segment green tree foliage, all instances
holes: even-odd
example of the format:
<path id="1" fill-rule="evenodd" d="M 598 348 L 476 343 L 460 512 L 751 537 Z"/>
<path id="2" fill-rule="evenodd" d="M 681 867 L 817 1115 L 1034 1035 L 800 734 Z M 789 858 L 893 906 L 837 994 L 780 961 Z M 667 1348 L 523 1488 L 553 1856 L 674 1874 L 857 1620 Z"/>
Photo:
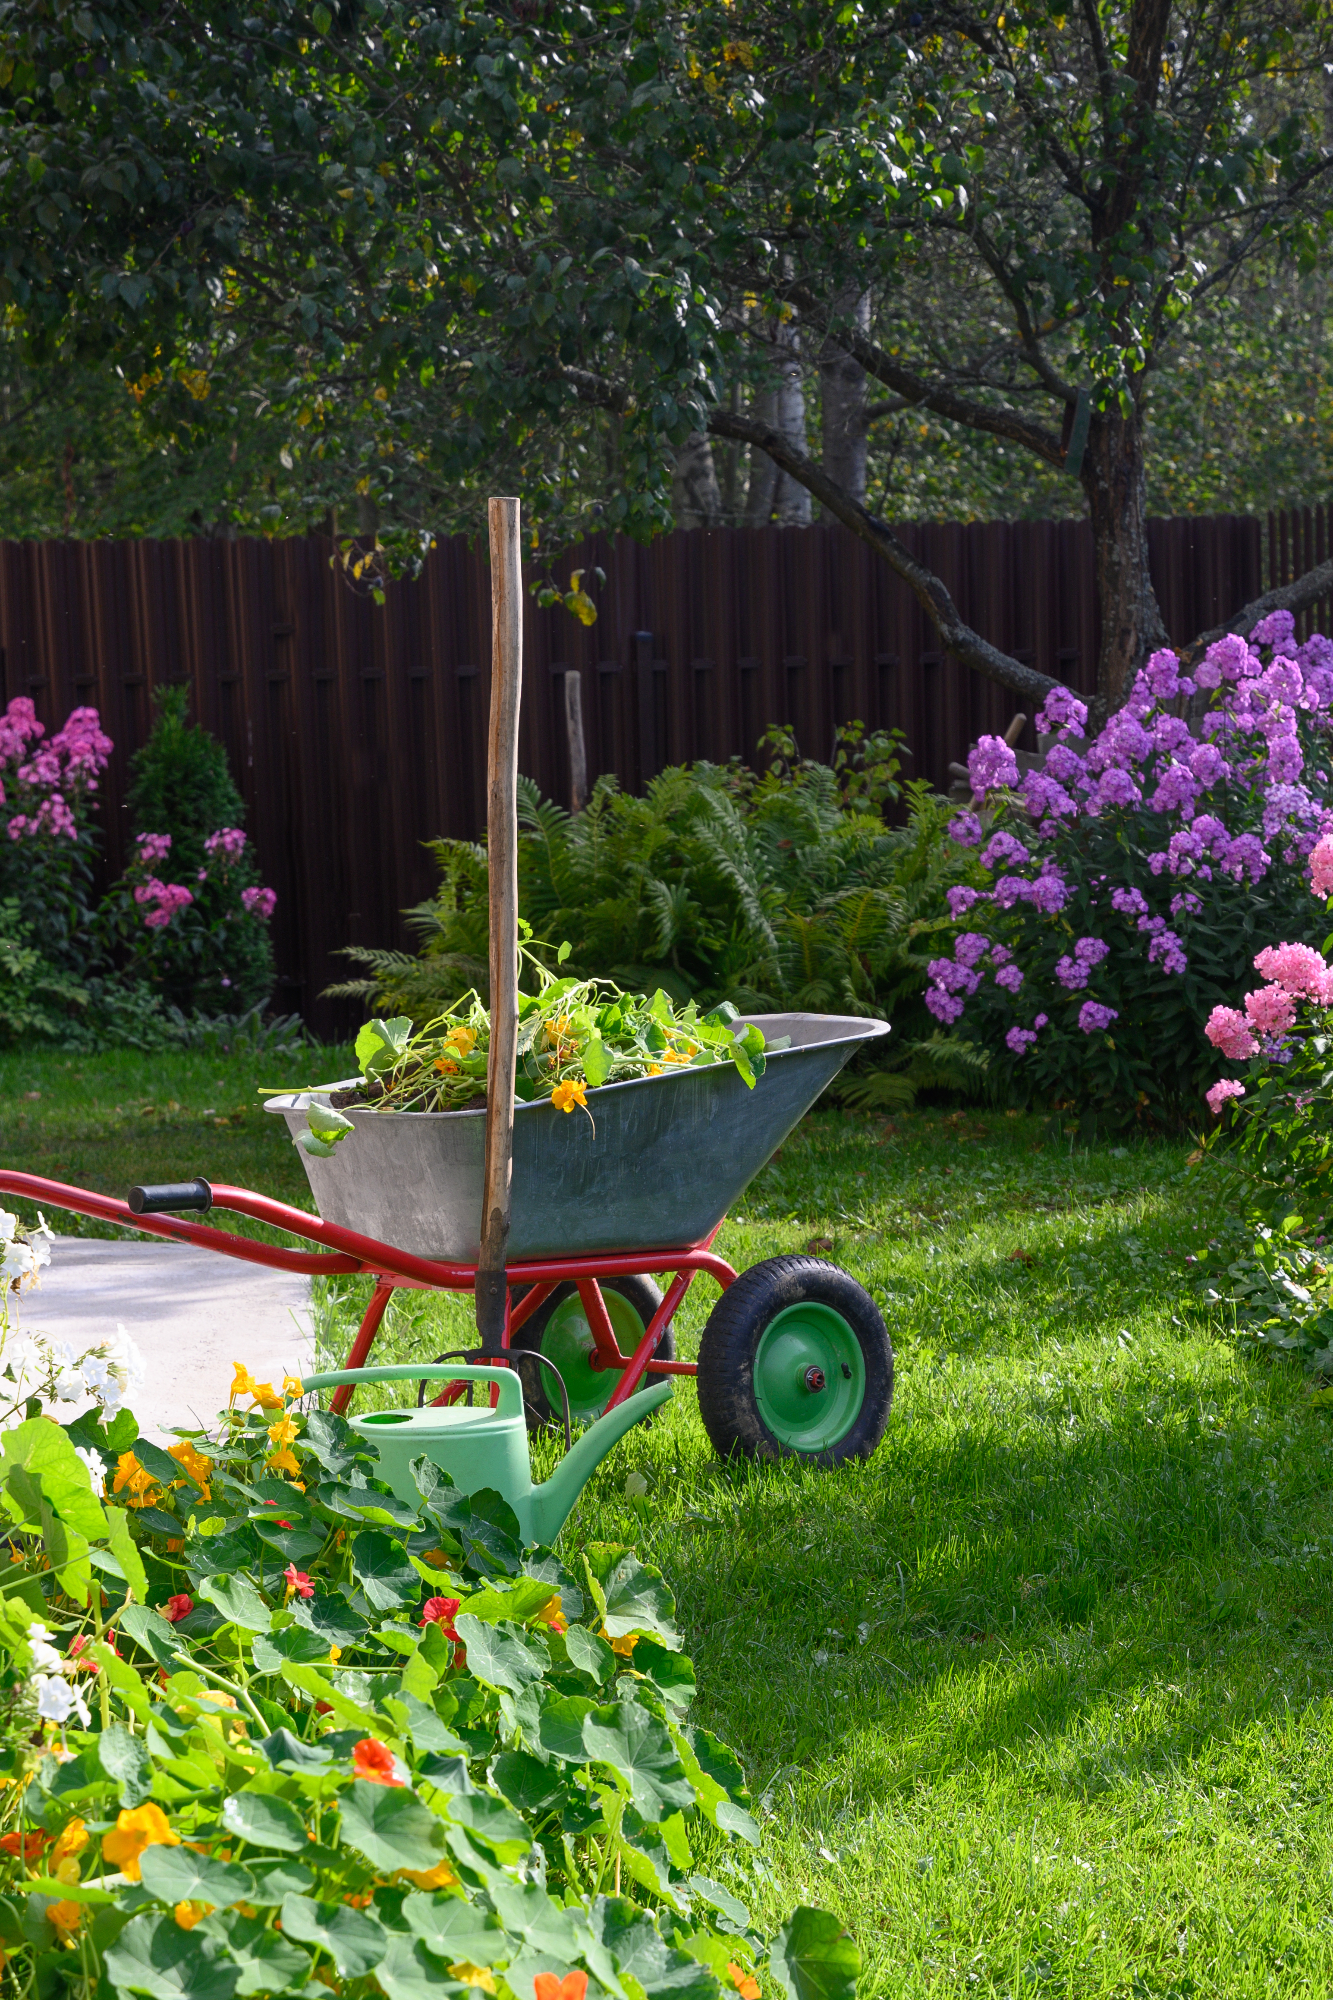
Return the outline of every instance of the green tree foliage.
<path id="1" fill-rule="evenodd" d="M 1037 0 L 1002 7 L 868 0 L 842 7 L 709 0 L 683 14 L 658 0 L 593 9 L 570 0 L 457 9 L 368 0 L 298 12 L 287 0 L 214 0 L 147 20 L 132 0 L 48 14 L 9 1 L 0 15 L 0 282 L 34 360 L 113 347 L 127 379 L 202 372 L 220 403 L 259 383 L 265 411 L 288 421 L 305 491 L 353 485 L 366 517 L 403 519 L 399 556 L 499 487 L 523 492 L 546 555 L 590 524 L 647 534 L 670 519 L 673 453 L 698 429 L 768 456 L 911 583 L 954 654 L 1031 696 L 1041 679 L 963 625 L 944 587 L 849 490 L 756 411 L 753 401 L 799 353 L 839 350 L 906 412 L 922 410 L 1078 484 L 1097 539 L 1104 699 L 1112 700 L 1163 628 L 1147 569 L 1145 416 L 1153 383 L 1194 314 L 1276 244 L 1309 267 L 1330 212 L 1322 65 L 1333 55 L 1333 17 L 1321 0 L 1094 0 L 1063 13 Z"/>

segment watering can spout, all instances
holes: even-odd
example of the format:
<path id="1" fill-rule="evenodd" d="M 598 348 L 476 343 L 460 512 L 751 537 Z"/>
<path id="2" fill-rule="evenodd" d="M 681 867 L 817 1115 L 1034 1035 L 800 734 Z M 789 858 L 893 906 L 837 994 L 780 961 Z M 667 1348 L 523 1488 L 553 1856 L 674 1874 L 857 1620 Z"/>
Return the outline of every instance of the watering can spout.
<path id="1" fill-rule="evenodd" d="M 601 1416 L 576 1441 L 546 1482 L 532 1490 L 530 1501 L 533 1539 L 546 1546 L 553 1544 L 589 1478 L 605 1456 L 631 1427 L 660 1408 L 673 1394 L 672 1382 L 666 1380 L 634 1394 Z"/>

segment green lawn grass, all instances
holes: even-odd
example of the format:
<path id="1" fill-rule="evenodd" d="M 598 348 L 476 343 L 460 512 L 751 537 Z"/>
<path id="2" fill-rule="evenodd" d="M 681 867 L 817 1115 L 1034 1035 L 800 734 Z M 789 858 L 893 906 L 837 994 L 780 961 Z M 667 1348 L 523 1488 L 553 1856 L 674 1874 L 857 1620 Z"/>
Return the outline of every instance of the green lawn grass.
<path id="1" fill-rule="evenodd" d="M 699 1717 L 742 1752 L 766 1829 L 762 1855 L 739 1861 L 734 1882 L 770 1920 L 799 1900 L 827 1902 L 844 1916 L 866 1955 L 866 1995 L 1163 1996 L 1326 1994 L 1333 1985 L 1330 1493 L 1326 1423 L 1298 1369 L 1241 1351 L 1197 1310 L 1184 1259 L 1217 1221 L 1216 1195 L 1178 1146 L 1077 1148 L 1037 1118 L 928 1112 L 887 1121 L 814 1114 L 751 1189 L 718 1246 L 738 1266 L 819 1240 L 878 1296 L 896 1342 L 899 1378 L 888 1434 L 874 1460 L 827 1475 L 796 1467 L 721 1467 L 710 1454 L 687 1382 L 662 1421 L 632 1433 L 592 1479 L 565 1537 L 630 1540 L 669 1577 L 700 1679 Z M 87 1111 L 68 1119 L 71 1091 L 57 1065 L 2 1069 L 46 1091 L 17 1129 L 5 1091 L 4 1164 L 60 1172 L 164 1178 L 201 1170 L 295 1198 L 301 1169 L 284 1137 L 250 1120 L 213 1128 L 202 1110 L 231 1115 L 254 1079 L 233 1069 L 221 1108 L 206 1094 L 221 1072 L 180 1059 L 81 1066 Z M 408 1292 L 391 1312 L 375 1358 L 421 1357 L 468 1340 L 466 1304 Z M 341 1281 L 319 1300 L 323 1350 L 332 1359 L 349 1339 L 361 1281 Z M 700 1283 L 677 1324 L 682 1352 L 692 1355 L 715 1288 Z M 162 1108 L 122 1136 L 134 1077 Z M 648 1482 L 645 1498 L 626 1497 L 629 1472 Z"/>

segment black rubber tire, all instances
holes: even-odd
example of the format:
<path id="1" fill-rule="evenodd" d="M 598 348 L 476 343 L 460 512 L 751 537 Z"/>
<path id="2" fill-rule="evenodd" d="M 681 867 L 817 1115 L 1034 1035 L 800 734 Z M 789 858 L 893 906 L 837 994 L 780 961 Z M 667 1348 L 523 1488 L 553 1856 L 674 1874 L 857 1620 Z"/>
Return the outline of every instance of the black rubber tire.
<path id="1" fill-rule="evenodd" d="M 560 1393 L 544 1369 L 534 1362 L 518 1364 L 523 1380 L 528 1426 L 532 1431 L 564 1423 Z M 625 1275 L 601 1281 L 602 1291 L 616 1291 L 639 1317 L 645 1329 L 662 1302 L 662 1293 L 652 1279 L 643 1275 Z M 534 1355 L 540 1351 L 542 1336 L 553 1314 L 577 1289 L 573 1282 L 560 1285 L 513 1335 L 511 1344 L 513 1352 Z M 674 1322 L 668 1324 L 657 1344 L 655 1359 L 675 1360 Z M 644 1374 L 637 1389 L 645 1389 L 661 1378 Z M 608 1396 L 615 1381 L 608 1374 Z M 516 1303 L 525 1293 L 515 1288 Z M 582 1419 L 576 1412 L 572 1418 L 576 1426 Z"/>
<path id="2" fill-rule="evenodd" d="M 893 1393 L 894 1363 L 892 1346 L 882 1315 L 867 1290 L 836 1265 L 806 1256 L 788 1256 L 762 1261 L 740 1275 L 714 1307 L 701 1337 L 697 1385 L 701 1418 L 718 1456 L 758 1459 L 797 1457 L 822 1467 L 832 1467 L 852 1458 L 868 1458 L 877 1448 L 887 1424 Z M 808 1300 L 832 1308 L 847 1323 L 861 1350 L 865 1373 L 864 1398 L 851 1428 L 828 1448 L 813 1453 L 796 1450 L 773 1435 L 761 1415 L 754 1384 L 754 1360 L 764 1332 L 779 1312 Z"/>

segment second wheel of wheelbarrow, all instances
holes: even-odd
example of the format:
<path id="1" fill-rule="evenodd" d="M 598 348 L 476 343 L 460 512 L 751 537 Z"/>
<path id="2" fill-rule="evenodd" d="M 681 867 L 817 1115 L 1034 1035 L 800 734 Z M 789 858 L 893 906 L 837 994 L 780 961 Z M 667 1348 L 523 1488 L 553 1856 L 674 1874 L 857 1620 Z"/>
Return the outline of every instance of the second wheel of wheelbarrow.
<path id="1" fill-rule="evenodd" d="M 739 1276 L 716 1304 L 702 1334 L 698 1367 L 698 1396 L 702 1421 L 720 1457 L 768 1458 L 799 1456 L 826 1468 L 873 1453 L 885 1430 L 893 1393 L 893 1350 L 881 1313 L 864 1287 L 834 1265 L 803 1255 L 762 1261 Z"/>
<path id="2" fill-rule="evenodd" d="M 562 1284 L 512 1336 L 512 1349 L 534 1357 L 530 1362 L 520 1363 L 530 1428 L 562 1420 L 562 1404 L 559 1387 L 535 1357 L 544 1355 L 560 1371 L 569 1399 L 571 1423 L 589 1423 L 601 1415 L 620 1376 L 616 1369 L 597 1370 L 592 1364 L 596 1345 L 575 1284 Z M 663 1297 L 658 1286 L 644 1275 L 628 1275 L 600 1281 L 602 1294 L 621 1353 L 633 1354 Z M 673 1360 L 676 1353 L 672 1326 L 667 1326 L 656 1348 L 656 1359 Z M 653 1378 L 645 1374 L 639 1387 L 647 1387 Z"/>

